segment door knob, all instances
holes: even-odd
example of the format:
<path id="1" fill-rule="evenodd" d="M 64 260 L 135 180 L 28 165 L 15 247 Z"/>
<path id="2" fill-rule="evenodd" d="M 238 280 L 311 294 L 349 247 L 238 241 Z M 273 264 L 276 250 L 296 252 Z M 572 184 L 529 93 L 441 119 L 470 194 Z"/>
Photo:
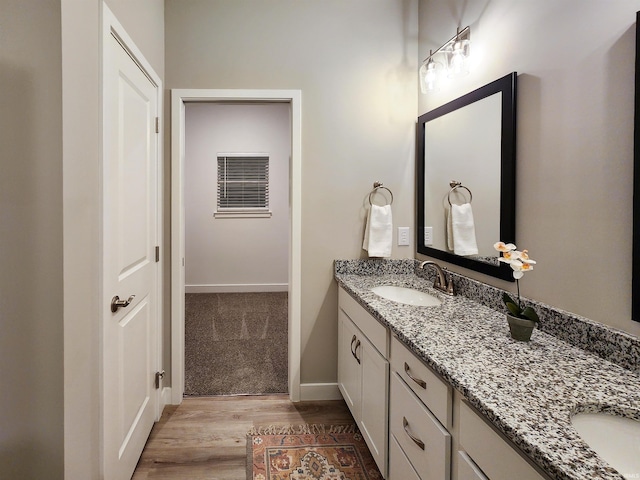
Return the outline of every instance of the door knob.
<path id="1" fill-rule="evenodd" d="M 111 302 L 111 311 L 115 313 L 120 307 L 126 307 L 130 305 L 130 303 L 134 300 L 135 296 L 136 295 L 132 295 L 126 300 L 120 300 L 118 296 L 114 296 Z"/>

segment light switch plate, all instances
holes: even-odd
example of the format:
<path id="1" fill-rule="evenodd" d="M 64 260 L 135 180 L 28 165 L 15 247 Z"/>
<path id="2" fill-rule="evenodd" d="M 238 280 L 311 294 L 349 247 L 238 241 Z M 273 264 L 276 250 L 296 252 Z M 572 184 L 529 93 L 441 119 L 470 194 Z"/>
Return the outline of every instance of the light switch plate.
<path id="1" fill-rule="evenodd" d="M 409 246 L 410 244 L 410 227 L 398 227 L 398 237 L 397 242 L 398 246 Z"/>
<path id="2" fill-rule="evenodd" d="M 425 246 L 432 246 L 433 244 L 433 227 L 429 226 L 428 227 L 424 227 L 424 242 Z"/>

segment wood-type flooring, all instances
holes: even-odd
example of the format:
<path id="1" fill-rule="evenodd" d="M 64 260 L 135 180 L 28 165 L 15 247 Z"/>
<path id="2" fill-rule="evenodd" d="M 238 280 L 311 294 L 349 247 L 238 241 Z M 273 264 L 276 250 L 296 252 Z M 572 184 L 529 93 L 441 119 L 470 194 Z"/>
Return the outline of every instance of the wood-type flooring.
<path id="1" fill-rule="evenodd" d="M 292 403 L 286 395 L 262 396 L 186 397 L 180 406 L 166 406 L 160 421 L 154 426 L 132 479 L 137 480 L 244 480 L 246 476 L 246 435 L 253 426 L 313 424 L 342 425 L 354 422 L 346 405 L 342 400 Z"/>

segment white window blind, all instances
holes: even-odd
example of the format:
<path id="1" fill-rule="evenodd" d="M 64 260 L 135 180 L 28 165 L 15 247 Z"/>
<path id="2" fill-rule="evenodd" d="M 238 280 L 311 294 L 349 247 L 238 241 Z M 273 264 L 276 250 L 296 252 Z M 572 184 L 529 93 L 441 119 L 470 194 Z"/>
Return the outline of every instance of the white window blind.
<path id="1" fill-rule="evenodd" d="M 268 210 L 269 206 L 269 156 L 217 156 L 218 165 L 217 172 L 218 187 L 217 196 L 217 208 L 219 212 L 228 212 L 232 211 L 239 212 L 260 212 Z"/>

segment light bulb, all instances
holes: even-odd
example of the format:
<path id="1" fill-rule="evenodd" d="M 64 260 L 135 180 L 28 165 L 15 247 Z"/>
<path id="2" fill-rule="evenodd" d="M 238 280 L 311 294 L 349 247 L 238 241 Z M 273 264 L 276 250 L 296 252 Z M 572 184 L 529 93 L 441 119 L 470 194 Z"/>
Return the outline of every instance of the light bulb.
<path id="1" fill-rule="evenodd" d="M 427 66 L 427 70 L 426 74 L 425 79 L 428 89 L 433 89 L 435 85 L 436 77 L 436 72 L 433 63 L 431 63 Z"/>
<path id="2" fill-rule="evenodd" d="M 469 40 L 457 40 L 454 44 L 449 64 L 449 77 L 453 78 L 463 76 L 469 73 L 468 66 Z"/>
<path id="3" fill-rule="evenodd" d="M 439 62 L 435 62 L 432 58 L 429 58 L 428 62 L 420 67 L 420 84 L 422 93 L 426 93 L 430 91 L 434 91 L 438 89 L 439 85 L 440 73 L 443 65 Z"/>

